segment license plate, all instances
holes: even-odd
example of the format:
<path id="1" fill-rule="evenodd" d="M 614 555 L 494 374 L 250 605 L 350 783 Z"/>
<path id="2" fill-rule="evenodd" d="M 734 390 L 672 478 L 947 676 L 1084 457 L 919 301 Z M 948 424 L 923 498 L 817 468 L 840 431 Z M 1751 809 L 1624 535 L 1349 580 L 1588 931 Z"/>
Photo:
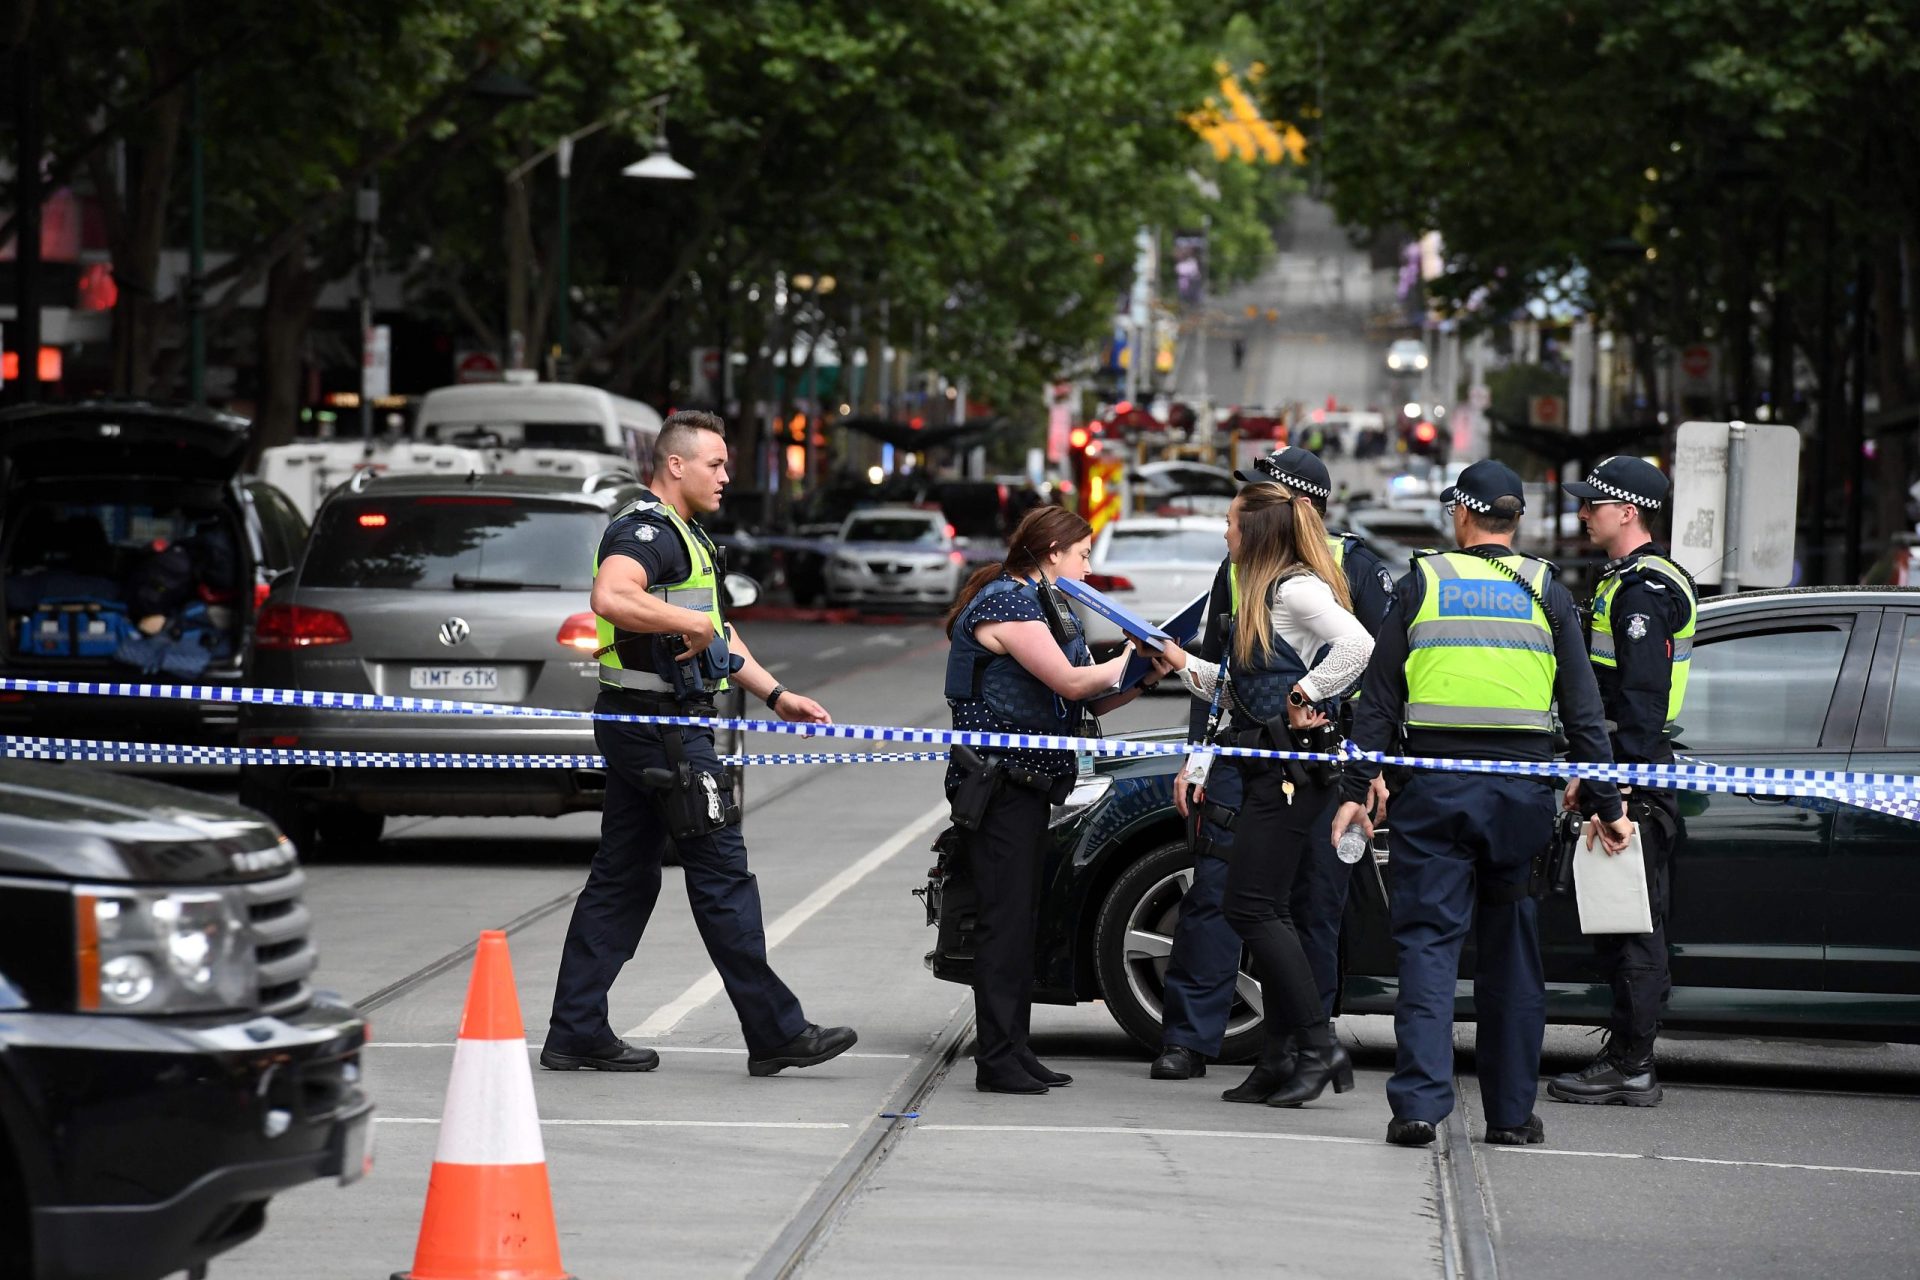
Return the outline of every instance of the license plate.
<path id="1" fill-rule="evenodd" d="M 494 667 L 412 667 L 410 673 L 410 687 L 415 690 L 496 690 L 499 685 L 499 670 Z"/>
<path id="2" fill-rule="evenodd" d="M 369 1109 L 343 1123 L 342 1156 L 339 1177 L 339 1185 L 347 1185 L 357 1181 L 371 1171 L 374 1160 L 373 1132 L 371 1122 L 373 1110 Z"/>

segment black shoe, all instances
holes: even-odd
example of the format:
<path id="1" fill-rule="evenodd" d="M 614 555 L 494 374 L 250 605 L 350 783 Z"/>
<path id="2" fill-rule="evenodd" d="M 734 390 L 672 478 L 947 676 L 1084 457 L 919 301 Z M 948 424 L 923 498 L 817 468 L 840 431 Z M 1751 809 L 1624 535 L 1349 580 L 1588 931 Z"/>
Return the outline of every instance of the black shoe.
<path id="1" fill-rule="evenodd" d="M 543 1046 L 539 1059 L 543 1068 L 556 1071 L 570 1071 L 584 1068 L 621 1072 L 644 1072 L 656 1069 L 661 1059 L 653 1049 L 633 1046 L 617 1038 L 608 1044 L 586 1053 L 567 1053 Z"/>
<path id="2" fill-rule="evenodd" d="M 1487 1144 L 1519 1146 L 1544 1143 L 1544 1124 L 1537 1115 L 1531 1115 L 1523 1125 L 1512 1127 L 1488 1125 L 1484 1137 Z"/>
<path id="3" fill-rule="evenodd" d="M 849 1027 L 824 1028 L 810 1023 L 806 1030 L 784 1045 L 765 1056 L 749 1058 L 748 1067 L 750 1075 L 756 1077 L 770 1076 L 788 1067 L 808 1067 L 824 1063 L 851 1048 L 857 1041 L 857 1033 Z"/>
<path id="4" fill-rule="evenodd" d="M 1153 1062 L 1150 1068 L 1150 1078 L 1158 1080 L 1182 1080 L 1206 1076 L 1207 1062 L 1204 1056 L 1193 1050 L 1182 1046 L 1163 1046 L 1160 1054 Z"/>
<path id="5" fill-rule="evenodd" d="M 1337 1094 L 1353 1091 L 1354 1085 L 1353 1067 L 1347 1051 L 1335 1041 L 1324 1046 L 1306 1045 L 1297 1053 L 1297 1064 L 1291 1078 L 1266 1100 L 1267 1105 L 1278 1107 L 1297 1107 L 1318 1098 L 1330 1083 Z"/>
<path id="6" fill-rule="evenodd" d="M 1386 1139 L 1391 1144 L 1412 1147 L 1430 1145 L 1436 1140 L 1436 1130 L 1433 1124 L 1425 1121 L 1394 1118 L 1389 1124 Z"/>
<path id="7" fill-rule="evenodd" d="M 1050 1087 L 1067 1087 L 1073 1083 L 1073 1077 L 1069 1074 L 1054 1071 L 1048 1068 L 1031 1054 L 1021 1060 L 1021 1064 L 1027 1074 L 1039 1082 Z"/>
<path id="8" fill-rule="evenodd" d="M 1614 1103 L 1628 1106 L 1649 1107 L 1657 1105 L 1664 1096 L 1650 1057 L 1640 1064 L 1621 1063 L 1604 1054 L 1577 1071 L 1559 1075 L 1548 1083 L 1546 1091 L 1551 1098 L 1568 1103 L 1601 1104 Z"/>
<path id="9" fill-rule="evenodd" d="M 1049 1084 L 1023 1073 L 1003 1078 L 976 1077 L 976 1089 L 981 1092 L 1022 1095 L 1037 1095 L 1049 1092 Z"/>

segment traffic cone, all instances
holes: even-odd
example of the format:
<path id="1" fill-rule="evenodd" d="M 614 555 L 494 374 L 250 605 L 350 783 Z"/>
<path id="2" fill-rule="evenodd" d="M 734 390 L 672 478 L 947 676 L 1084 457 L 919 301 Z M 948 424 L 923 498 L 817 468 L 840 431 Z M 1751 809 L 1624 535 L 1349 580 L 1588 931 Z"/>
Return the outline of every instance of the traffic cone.
<path id="1" fill-rule="evenodd" d="M 504 931 L 481 933 L 456 1047 L 413 1267 L 391 1280 L 574 1280 L 562 1268 L 523 1025 Z"/>

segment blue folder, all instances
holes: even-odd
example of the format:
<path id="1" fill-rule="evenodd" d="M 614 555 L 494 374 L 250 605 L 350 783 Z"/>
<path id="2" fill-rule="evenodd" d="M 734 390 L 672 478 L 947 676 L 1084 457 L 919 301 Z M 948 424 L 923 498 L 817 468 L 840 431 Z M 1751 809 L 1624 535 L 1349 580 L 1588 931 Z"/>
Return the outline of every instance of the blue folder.
<path id="1" fill-rule="evenodd" d="M 1056 580 L 1055 585 L 1072 600 L 1100 614 L 1116 625 L 1127 635 L 1145 641 L 1156 651 L 1160 648 L 1160 641 L 1171 638 L 1166 631 L 1098 591 L 1076 580 L 1062 577 Z"/>
<path id="2" fill-rule="evenodd" d="M 1160 629 L 1183 648 L 1190 648 L 1199 639 L 1205 620 L 1205 612 L 1210 592 L 1203 592 L 1161 625 Z M 1117 688 L 1121 691 L 1134 687 L 1151 673 L 1151 661 L 1147 655 L 1137 650 L 1130 657 Z"/>

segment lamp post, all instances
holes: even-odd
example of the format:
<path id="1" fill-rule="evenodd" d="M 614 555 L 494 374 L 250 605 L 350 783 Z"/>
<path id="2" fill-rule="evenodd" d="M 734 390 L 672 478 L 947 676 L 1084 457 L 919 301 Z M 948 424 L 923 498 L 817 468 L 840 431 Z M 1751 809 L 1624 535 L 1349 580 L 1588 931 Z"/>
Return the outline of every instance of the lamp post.
<path id="1" fill-rule="evenodd" d="M 570 339 L 570 178 L 575 143 L 609 126 L 625 120 L 632 114 L 632 108 L 611 114 L 566 135 L 507 172 L 508 184 L 520 183 L 536 167 L 550 157 L 555 159 L 558 172 L 555 280 L 555 332 L 550 355 L 556 374 L 563 364 Z M 644 159 L 625 166 L 622 171 L 624 177 L 664 180 L 689 180 L 694 172 L 673 159 L 669 152 L 665 131 L 665 109 L 669 96 L 662 94 L 650 99 L 637 109 L 656 112 L 655 130 L 651 153 Z"/>
<path id="2" fill-rule="evenodd" d="M 373 341 L 372 270 L 375 234 L 379 216 L 379 189 L 370 176 L 357 193 L 356 216 L 361 236 L 361 256 L 359 272 L 360 328 L 362 340 L 359 409 L 362 441 L 370 444 L 373 432 L 373 409 L 370 382 L 370 359 Z"/>

